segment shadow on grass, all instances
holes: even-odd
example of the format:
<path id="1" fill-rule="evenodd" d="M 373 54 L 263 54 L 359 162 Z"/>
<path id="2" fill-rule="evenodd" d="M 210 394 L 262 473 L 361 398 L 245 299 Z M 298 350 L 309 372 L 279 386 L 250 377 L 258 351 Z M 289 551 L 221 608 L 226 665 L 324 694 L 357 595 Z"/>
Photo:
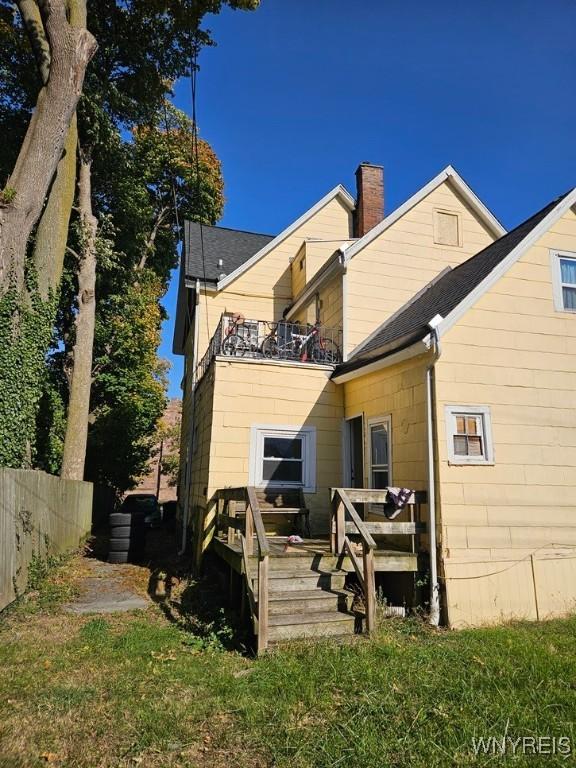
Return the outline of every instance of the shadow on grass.
<path id="1" fill-rule="evenodd" d="M 209 554 L 205 558 L 202 575 L 192 574 L 189 555 L 177 555 L 177 542 L 173 532 L 166 529 L 155 529 L 147 544 L 146 559 L 150 574 L 148 584 L 148 594 L 159 607 L 166 619 L 188 634 L 188 644 L 203 648 L 224 649 L 245 654 L 251 652 L 251 639 L 248 629 L 242 621 L 238 610 L 231 606 L 228 591 L 223 584 L 223 573 Z"/>
<path id="2" fill-rule="evenodd" d="M 198 576 L 192 573 L 190 553 L 178 554 L 180 542 L 174 525 L 169 524 L 147 530 L 145 550 L 139 555 L 131 555 L 130 562 L 149 571 L 147 590 L 149 596 L 158 606 L 168 621 L 182 630 L 187 636 L 185 642 L 200 649 L 208 648 L 235 651 L 245 654 L 250 653 L 252 644 L 249 629 L 242 620 L 236 606 L 231 606 L 228 585 L 223 585 L 224 572 L 209 554 L 205 558 L 202 575 Z M 93 537 L 86 555 L 107 562 L 108 556 L 108 533 L 104 531 Z"/>

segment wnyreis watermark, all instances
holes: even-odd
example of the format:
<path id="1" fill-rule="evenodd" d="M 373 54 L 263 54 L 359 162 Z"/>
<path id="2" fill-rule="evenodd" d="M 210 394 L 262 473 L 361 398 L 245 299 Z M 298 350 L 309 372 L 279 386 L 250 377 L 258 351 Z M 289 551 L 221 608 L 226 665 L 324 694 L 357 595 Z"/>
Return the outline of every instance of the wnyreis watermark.
<path id="1" fill-rule="evenodd" d="M 483 754 L 495 756 L 514 755 L 562 756 L 568 758 L 572 753 L 572 745 L 570 737 L 564 736 L 521 736 L 515 737 L 508 735 L 504 736 L 484 736 L 472 738 L 472 749 L 475 756 Z"/>

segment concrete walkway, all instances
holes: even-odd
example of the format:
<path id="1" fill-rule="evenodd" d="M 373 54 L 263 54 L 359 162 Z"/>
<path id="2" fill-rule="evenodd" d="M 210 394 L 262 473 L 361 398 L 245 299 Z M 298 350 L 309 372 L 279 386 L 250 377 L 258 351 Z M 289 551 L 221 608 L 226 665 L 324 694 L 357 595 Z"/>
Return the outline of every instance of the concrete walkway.
<path id="1" fill-rule="evenodd" d="M 82 580 L 81 591 L 78 597 L 71 603 L 64 606 L 65 610 L 72 613 L 82 614 L 95 613 L 99 614 L 106 613 L 125 612 L 150 607 L 151 601 L 144 598 L 132 588 L 124 577 L 123 570 L 124 566 L 109 564 L 96 559 L 89 559 L 85 562 L 89 572 Z"/>

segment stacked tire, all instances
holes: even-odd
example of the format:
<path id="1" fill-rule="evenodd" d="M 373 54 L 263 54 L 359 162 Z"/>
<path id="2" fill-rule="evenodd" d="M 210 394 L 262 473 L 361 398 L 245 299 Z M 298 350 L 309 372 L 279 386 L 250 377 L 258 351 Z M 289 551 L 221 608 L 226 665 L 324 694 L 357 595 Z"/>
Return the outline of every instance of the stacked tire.
<path id="1" fill-rule="evenodd" d="M 115 564 L 123 564 L 139 558 L 143 554 L 145 546 L 145 535 L 144 514 L 135 512 L 118 512 L 110 514 L 109 522 L 110 528 L 109 551 L 108 562 Z"/>

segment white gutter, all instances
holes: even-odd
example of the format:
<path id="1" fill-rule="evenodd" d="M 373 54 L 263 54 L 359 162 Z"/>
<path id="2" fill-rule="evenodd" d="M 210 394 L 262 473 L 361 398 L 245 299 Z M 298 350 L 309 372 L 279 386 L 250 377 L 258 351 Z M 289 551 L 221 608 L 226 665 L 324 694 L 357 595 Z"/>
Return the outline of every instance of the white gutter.
<path id="1" fill-rule="evenodd" d="M 338 373 L 332 377 L 333 381 L 339 384 L 364 376 L 369 373 L 390 367 L 406 360 L 429 352 L 429 346 L 423 341 L 417 341 L 410 346 L 399 351 L 348 371 L 342 373 Z"/>
<path id="2" fill-rule="evenodd" d="M 189 515 L 191 473 L 191 463 L 193 452 L 194 426 L 194 421 L 196 417 L 195 410 L 195 392 L 196 362 L 198 342 L 199 324 L 198 312 L 200 303 L 200 282 L 198 278 L 195 282 L 195 315 L 193 344 L 192 355 L 192 382 L 191 380 L 192 391 L 191 395 L 192 399 L 191 405 L 192 421 L 187 449 L 187 458 L 185 488 L 185 502 L 182 521 L 182 531 L 181 546 L 178 552 L 179 556 L 183 555 L 186 549 L 187 539 L 187 532 Z"/>
<path id="3" fill-rule="evenodd" d="M 428 324 L 431 329 L 431 338 L 434 349 L 433 357 L 426 371 L 427 425 L 428 481 L 428 510 L 430 573 L 430 608 L 429 623 L 434 626 L 438 626 L 440 619 L 440 600 L 437 561 L 436 504 L 434 444 L 435 383 L 434 376 L 435 365 L 441 354 L 441 349 L 438 328 L 443 319 L 440 315 L 436 315 Z"/>

